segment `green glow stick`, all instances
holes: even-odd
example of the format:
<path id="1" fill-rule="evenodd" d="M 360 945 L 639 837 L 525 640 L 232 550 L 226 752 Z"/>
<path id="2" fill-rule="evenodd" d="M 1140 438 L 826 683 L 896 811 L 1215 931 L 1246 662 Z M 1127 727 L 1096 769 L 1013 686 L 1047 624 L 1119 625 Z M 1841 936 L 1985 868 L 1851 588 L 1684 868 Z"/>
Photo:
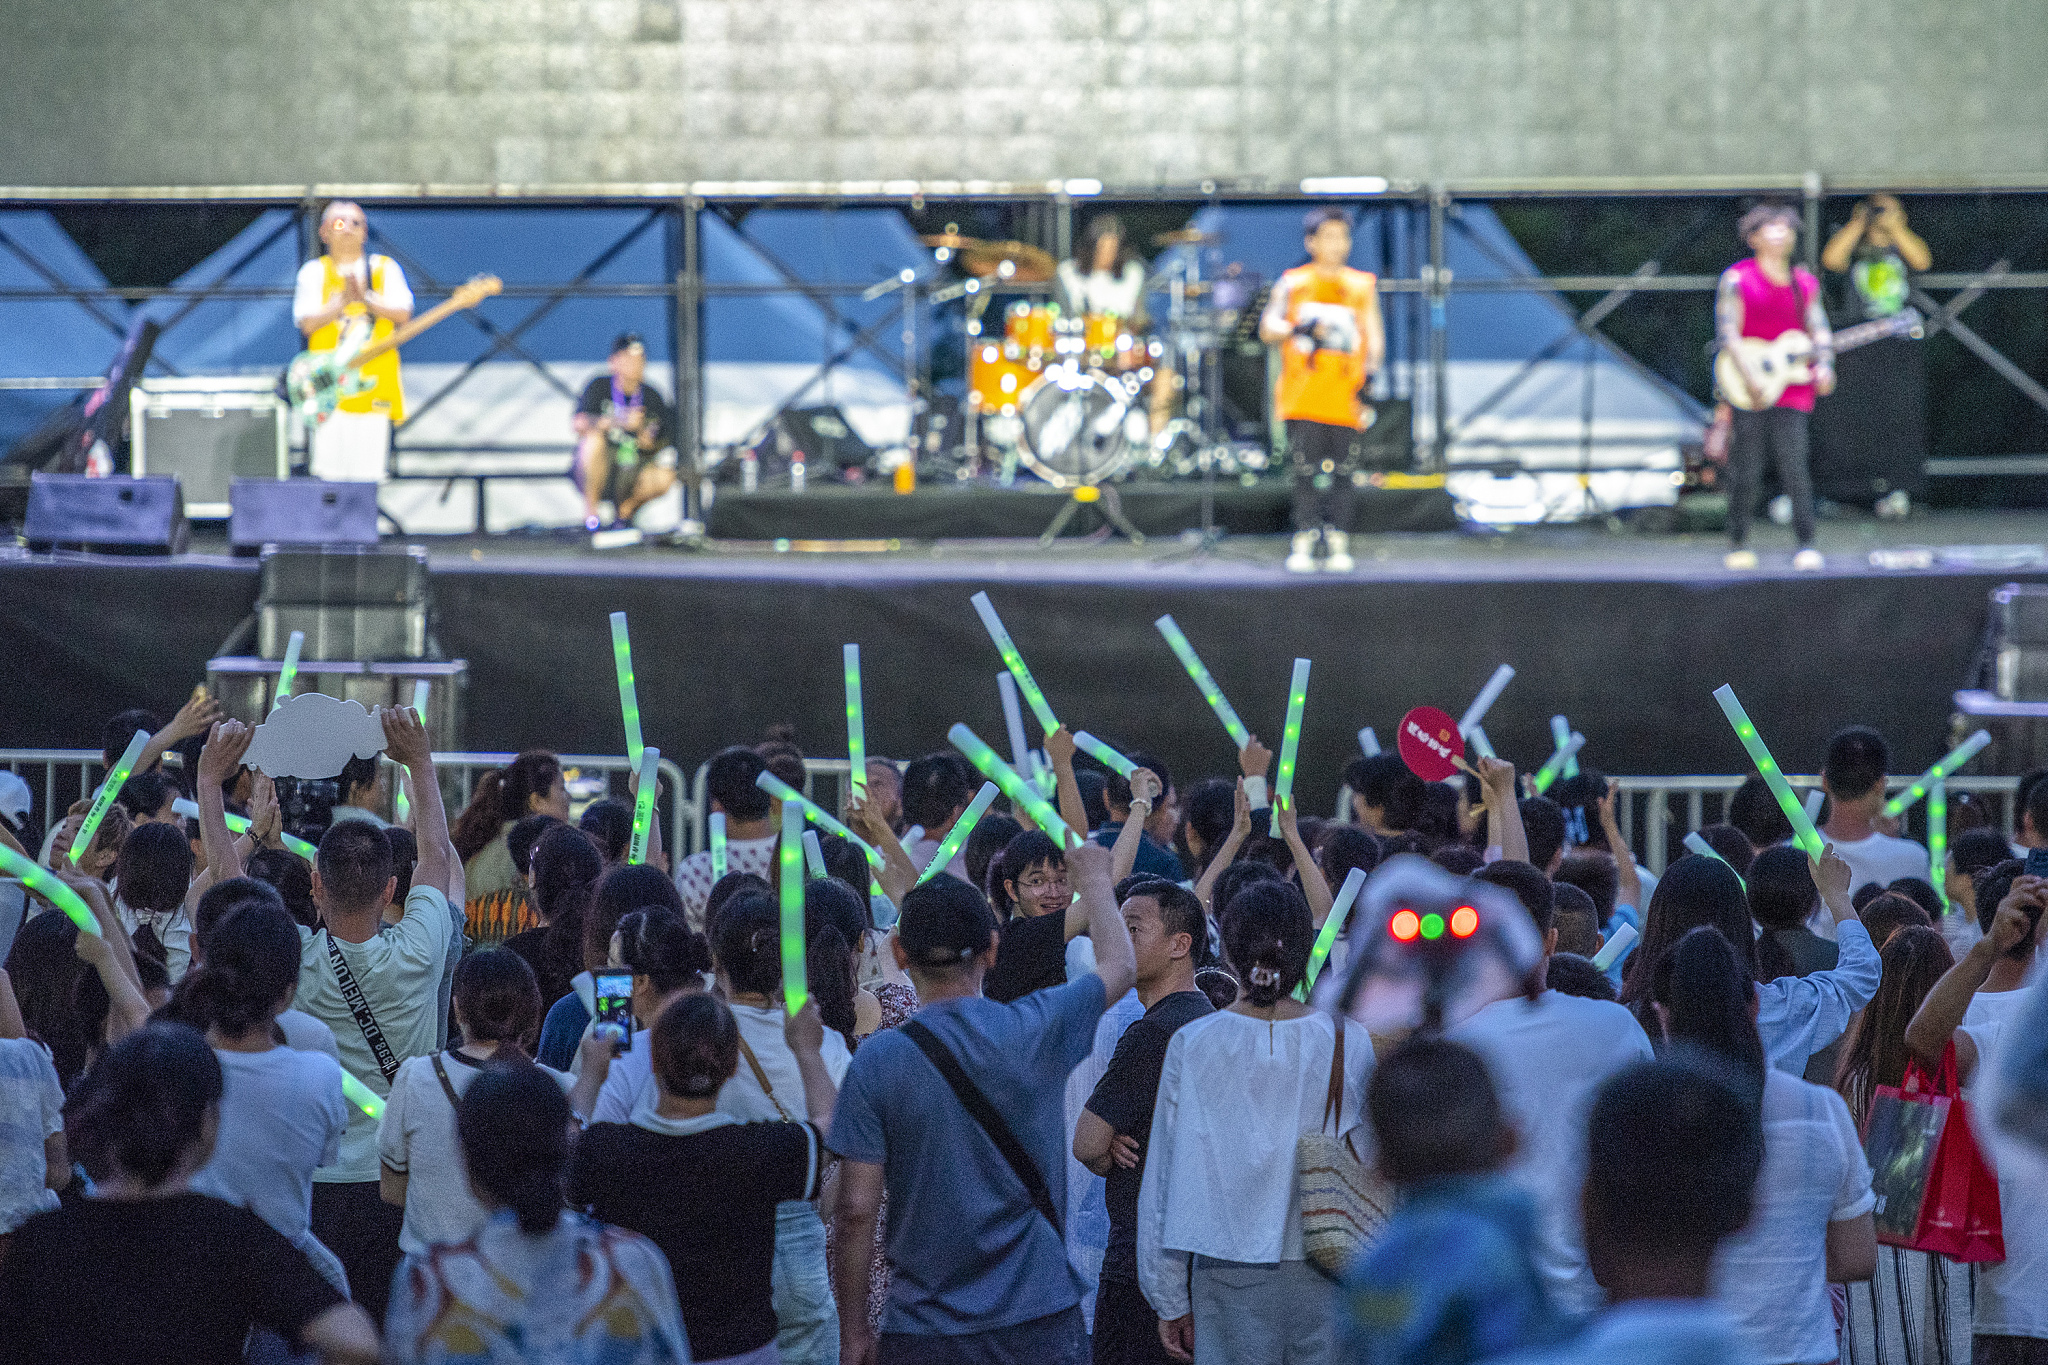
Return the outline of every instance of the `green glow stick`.
<path id="1" fill-rule="evenodd" d="M 1562 715 L 1554 715 L 1551 719 L 1551 731 L 1555 748 L 1562 748 L 1569 742 L 1572 732 L 1567 718 Z M 1561 776 L 1567 779 L 1577 776 L 1579 769 L 1576 756 L 1567 758 Z"/>
<path id="2" fill-rule="evenodd" d="M 1623 922 L 1607 940 L 1591 960 L 1593 967 L 1602 972 L 1610 971 L 1638 941 L 1639 933 L 1631 923 Z"/>
<path id="3" fill-rule="evenodd" d="M 273 702 L 273 709 L 284 702 L 293 693 L 305 634 L 301 631 L 293 631 L 290 635 Z"/>
<path id="4" fill-rule="evenodd" d="M 0 842 L 0 871 L 17 878 L 31 891 L 48 900 L 71 919 L 81 932 L 97 937 L 104 937 L 98 921 L 81 897 L 50 870 L 41 866 L 6 844 Z"/>
<path id="5" fill-rule="evenodd" d="M 395 821 L 403 826 L 409 816 L 410 802 L 406 792 L 407 771 L 400 765 L 394 781 L 393 804 Z M 427 716 L 432 685 L 428 679 L 416 679 L 413 690 L 412 707 L 424 724 Z"/>
<path id="6" fill-rule="evenodd" d="M 866 756 L 859 644 L 847 643 L 843 648 L 847 716 L 850 788 L 856 796 L 864 796 L 866 785 Z"/>
<path id="7" fill-rule="evenodd" d="M 807 875 L 814 879 L 824 879 L 828 874 L 822 852 L 821 841 L 816 831 L 807 828 L 803 831 L 801 839 L 804 853 Z"/>
<path id="8" fill-rule="evenodd" d="M 629 849 L 629 864 L 640 865 L 646 863 L 658 791 L 658 767 L 661 751 L 656 746 L 644 746 L 639 764 L 639 779 L 635 802 Z"/>
<path id="9" fill-rule="evenodd" d="M 1276 838 L 1281 834 L 1280 811 L 1290 803 L 1311 661 L 1304 658 L 1295 658 L 1293 667 L 1285 725 L 1276 776 L 1274 799 L 1270 820 L 1270 834 Z"/>
<path id="10" fill-rule="evenodd" d="M 1154 623 L 1225 728 L 1236 747 L 1241 750 L 1249 744 L 1251 735 L 1172 616 L 1168 614 L 1156 619 Z"/>
<path id="11" fill-rule="evenodd" d="M 1948 841 L 1946 824 L 1947 814 L 1945 781 L 1936 780 L 1928 791 L 1928 846 L 1930 858 L 1930 878 L 1946 914 L 1951 907 L 1945 889 L 1945 867 Z"/>
<path id="12" fill-rule="evenodd" d="M 641 765 L 643 742 L 626 612 L 618 611 L 609 616 L 618 686 L 627 746 L 627 756 L 636 769 Z"/>
<path id="13" fill-rule="evenodd" d="M 771 773 L 765 771 L 757 776 L 756 785 L 783 802 L 786 806 L 795 805 L 812 821 L 828 831 L 847 839 L 862 849 L 872 865 L 879 868 L 883 865 L 882 855 L 847 826 L 800 792 L 792 788 Z"/>
<path id="14" fill-rule="evenodd" d="M 1903 792 L 1890 799 L 1881 812 L 1887 818 L 1895 818 L 1901 815 L 1977 753 L 1990 743 L 1991 738 L 1987 730 L 1979 729 L 1927 771 Z"/>
<path id="15" fill-rule="evenodd" d="M 727 874 L 728 858 L 726 817 L 723 811 L 713 811 L 708 818 L 711 866 L 714 883 Z"/>
<path id="16" fill-rule="evenodd" d="M 961 850 L 975 827 L 986 813 L 999 793 L 996 783 L 985 781 L 966 809 L 950 830 L 917 880 L 919 885 L 944 870 Z"/>
<path id="17" fill-rule="evenodd" d="M 1482 726 L 1474 725 L 1467 736 L 1470 746 L 1476 754 L 1486 758 L 1496 758 L 1497 756 Z"/>
<path id="18" fill-rule="evenodd" d="M 69 861 L 76 867 L 85 849 L 89 846 L 107 811 L 118 795 L 151 737 L 147 731 L 138 729 L 101 785 L 68 851 Z"/>
<path id="19" fill-rule="evenodd" d="M 342 1086 L 345 1098 L 355 1105 L 372 1120 L 381 1121 L 385 1110 L 385 1101 L 355 1076 L 344 1069 L 342 1073 Z"/>
<path id="20" fill-rule="evenodd" d="M 280 833 L 280 842 L 288 849 L 309 862 L 317 858 L 317 845 L 288 833 Z M 188 798 L 177 798 L 173 803 L 174 813 L 192 819 L 200 818 L 200 808 L 196 802 Z M 224 813 L 224 820 L 228 831 L 236 834 L 247 833 L 253 824 L 248 818 L 230 813 Z"/>
<path id="21" fill-rule="evenodd" d="M 971 598 L 971 602 L 996 646 L 1006 667 L 1015 680 L 1026 702 L 1047 734 L 1060 726 L 1046 699 L 996 612 L 986 592 L 978 592 Z"/>
<path id="22" fill-rule="evenodd" d="M 1734 871 L 1732 865 L 1696 830 L 1685 835 L 1683 842 L 1685 847 L 1693 853 L 1720 861 Z M 1743 885 L 1746 893 L 1746 882 L 1737 871 L 1738 882 Z"/>
<path id="23" fill-rule="evenodd" d="M 1115 749 L 1086 731 L 1077 731 L 1073 736 L 1076 746 L 1118 773 L 1128 781 L 1138 770 L 1138 765 Z"/>
<path id="24" fill-rule="evenodd" d="M 1359 729 L 1358 738 L 1361 750 L 1366 757 L 1378 756 L 1382 750 L 1374 730 L 1370 727 Z"/>
<path id="25" fill-rule="evenodd" d="M 1817 864 L 1825 850 L 1825 842 L 1787 781 L 1729 685 L 1722 685 L 1713 695 L 1790 823 L 1794 832 L 1794 841 Z"/>
<path id="26" fill-rule="evenodd" d="M 1017 808 L 1062 848 L 1081 842 L 1033 785 L 1007 764 L 964 723 L 956 723 L 948 732 L 948 738 L 988 780 L 993 781 Z"/>
<path id="27" fill-rule="evenodd" d="M 1349 913 L 1366 880 L 1364 869 L 1354 867 L 1348 874 L 1337 895 L 1312 948 L 1303 982 L 1293 994 L 1298 1001 L 1306 1002 L 1317 978 L 1342 932 Z"/>
<path id="28" fill-rule="evenodd" d="M 1584 734 L 1572 731 L 1531 779 L 1531 783 L 1537 793 L 1542 794 L 1564 773 L 1585 741 Z"/>
<path id="29" fill-rule="evenodd" d="M 787 1010 L 793 1015 L 802 1009 L 808 997 L 807 986 L 804 923 L 804 882 L 801 840 L 804 829 L 804 810 L 798 802 L 785 800 L 782 811 L 781 838 L 778 848 L 780 883 L 781 935 L 784 998 Z"/>

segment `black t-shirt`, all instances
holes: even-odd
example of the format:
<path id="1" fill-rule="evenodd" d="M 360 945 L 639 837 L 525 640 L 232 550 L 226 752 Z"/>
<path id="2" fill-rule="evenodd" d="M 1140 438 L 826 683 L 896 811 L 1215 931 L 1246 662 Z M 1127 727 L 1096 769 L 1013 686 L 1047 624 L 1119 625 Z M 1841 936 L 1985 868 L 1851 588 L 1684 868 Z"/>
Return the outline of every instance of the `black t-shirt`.
<path id="1" fill-rule="evenodd" d="M 655 453 L 673 444 L 675 427 L 672 409 L 653 386 L 643 381 L 635 394 L 643 410 L 642 455 Z M 578 414 L 594 417 L 610 416 L 622 424 L 625 419 L 625 409 L 614 412 L 612 375 L 606 373 L 594 377 L 586 387 L 576 409 Z"/>
<path id="2" fill-rule="evenodd" d="M 1137 1273 L 1135 1231 L 1143 1165 L 1166 1053 L 1172 1035 L 1182 1026 L 1214 1011 L 1208 997 L 1200 991 L 1181 991 L 1165 996 L 1129 1026 L 1117 1044 L 1112 1059 L 1085 1106 L 1120 1135 L 1134 1138 L 1140 1146 L 1140 1166 L 1127 1169 L 1113 1162 L 1105 1182 L 1105 1199 L 1111 1230 L 1102 1267 L 1102 1278 L 1135 1281 Z"/>
<path id="3" fill-rule="evenodd" d="M 343 1298 L 288 1241 L 248 1210 L 205 1195 L 188 1193 L 160 1199 L 133 1201 L 83 1199 L 32 1219 L 16 1231 L 0 1275 L 0 1361 L 139 1362 L 239 1362 L 251 1323 L 263 1325 L 294 1341 L 304 1326 Z"/>
<path id="4" fill-rule="evenodd" d="M 541 926 L 507 937 L 500 946 L 520 956 L 534 971 L 540 994 L 543 1014 L 572 989 L 574 971 L 567 971 L 548 950 L 549 926 Z M 581 969 L 580 961 L 575 968 Z"/>
<path id="5" fill-rule="evenodd" d="M 1065 952 L 1065 912 L 1057 912 L 1036 916 L 1014 916 L 1000 927 L 995 966 L 984 978 L 983 996 L 1000 1003 L 1009 1003 L 1035 991 L 1063 985 L 1066 981 Z"/>
<path id="6" fill-rule="evenodd" d="M 778 1203 L 815 1197 L 822 1170 L 822 1139 L 810 1123 L 729 1123 L 686 1135 L 659 1134 L 631 1125 L 599 1122 L 582 1135 L 573 1151 L 568 1201 L 602 1221 L 643 1234 L 661 1248 L 671 1267 L 693 1360 L 716 1360 L 756 1350 L 774 1340 L 778 1330 L 771 1293 Z"/>

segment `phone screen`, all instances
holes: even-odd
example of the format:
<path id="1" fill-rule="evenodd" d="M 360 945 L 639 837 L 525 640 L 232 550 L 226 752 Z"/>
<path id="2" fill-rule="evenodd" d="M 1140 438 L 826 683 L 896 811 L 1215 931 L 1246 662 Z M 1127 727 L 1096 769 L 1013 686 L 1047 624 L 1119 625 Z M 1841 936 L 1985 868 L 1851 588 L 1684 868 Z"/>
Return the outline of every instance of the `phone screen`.
<path id="1" fill-rule="evenodd" d="M 2029 851 L 2025 859 L 2024 874 L 2037 877 L 2048 876 L 2048 848 L 2038 848 Z"/>
<path id="2" fill-rule="evenodd" d="M 628 972 L 600 972 L 594 978 L 595 1008 L 595 1025 L 600 1028 L 610 1026 L 616 1029 L 621 1051 L 630 1051 L 632 1044 L 633 1020 L 631 1000 L 632 978 Z"/>

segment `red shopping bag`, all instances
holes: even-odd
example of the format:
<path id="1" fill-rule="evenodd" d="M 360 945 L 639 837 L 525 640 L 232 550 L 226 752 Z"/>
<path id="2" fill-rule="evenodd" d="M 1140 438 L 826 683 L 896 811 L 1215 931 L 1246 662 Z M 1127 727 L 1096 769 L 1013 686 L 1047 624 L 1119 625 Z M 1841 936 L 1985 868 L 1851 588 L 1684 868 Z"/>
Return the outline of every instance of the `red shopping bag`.
<path id="1" fill-rule="evenodd" d="M 1973 1135 L 1956 1075 L 1954 1047 L 1950 1042 L 1932 1078 L 1914 1061 L 1909 1061 L 1902 1086 L 1877 1088 L 1865 1132 L 1866 1155 L 1874 1176 L 1876 1238 L 1887 1245 L 1941 1254 L 1962 1262 L 1996 1262 L 2005 1260 L 1998 1182 Z"/>

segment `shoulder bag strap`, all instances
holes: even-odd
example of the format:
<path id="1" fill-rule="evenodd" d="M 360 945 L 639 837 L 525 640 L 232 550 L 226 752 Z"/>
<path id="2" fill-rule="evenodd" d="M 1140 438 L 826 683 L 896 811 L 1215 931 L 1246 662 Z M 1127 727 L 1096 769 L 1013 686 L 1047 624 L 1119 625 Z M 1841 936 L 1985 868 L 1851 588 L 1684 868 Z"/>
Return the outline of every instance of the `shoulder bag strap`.
<path id="1" fill-rule="evenodd" d="M 370 1049 L 376 1064 L 388 1087 L 399 1068 L 399 1063 L 388 1044 L 352 972 L 329 930 L 327 934 L 330 965 L 335 976 L 344 1001 Z"/>
<path id="2" fill-rule="evenodd" d="M 788 1122 L 793 1121 L 791 1116 L 772 1090 L 772 1086 L 764 1068 L 742 1034 L 738 1039 L 740 1050 L 758 1084 L 774 1106 L 783 1121 Z"/>
<path id="3" fill-rule="evenodd" d="M 939 1072 L 966 1111 L 982 1129 L 1020 1181 L 1031 1204 L 1043 1216 L 1056 1236 L 1064 1240 L 1063 1228 L 1044 1178 L 1031 1156 L 993 1105 L 967 1074 L 953 1054 L 924 1023 L 913 1018 L 899 1026 L 900 1031 L 909 1036 Z"/>
<path id="4" fill-rule="evenodd" d="M 435 1053 L 431 1059 L 433 1068 L 441 1086 L 451 1106 L 459 1111 L 460 1100 L 444 1065 L 440 1053 Z"/>
<path id="5" fill-rule="evenodd" d="M 1344 1085 L 1344 1020 L 1340 1017 L 1332 1017 L 1335 1039 L 1324 1113 L 1322 1123 L 1326 1126 L 1332 1126 L 1332 1134 L 1341 1135 L 1341 1113 Z"/>

